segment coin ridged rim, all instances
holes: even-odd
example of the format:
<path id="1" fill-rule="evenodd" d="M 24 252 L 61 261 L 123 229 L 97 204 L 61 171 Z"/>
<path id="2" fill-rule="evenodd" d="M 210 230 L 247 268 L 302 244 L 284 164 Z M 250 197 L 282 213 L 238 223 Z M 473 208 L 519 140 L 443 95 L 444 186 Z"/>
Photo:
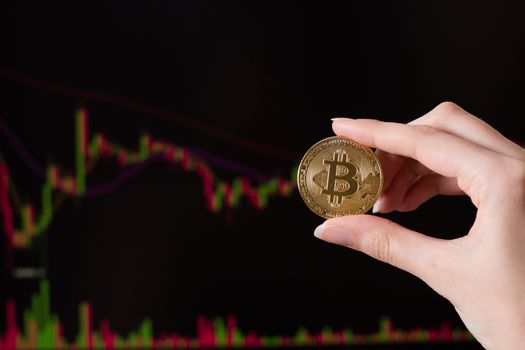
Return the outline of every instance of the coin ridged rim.
<path id="1" fill-rule="evenodd" d="M 370 147 L 358 143 L 348 138 L 340 136 L 331 136 L 317 142 L 308 149 L 303 156 L 299 164 L 297 174 L 297 186 L 300 194 L 307 207 L 316 214 L 326 219 L 351 215 L 363 214 L 369 211 L 377 200 L 382 190 L 383 184 L 383 172 L 381 164 Z M 355 210 L 350 210 L 339 213 L 330 212 L 325 209 L 314 200 L 306 184 L 306 175 L 307 165 L 303 171 L 303 164 L 308 165 L 314 157 L 318 155 L 322 150 L 339 144 L 344 146 L 351 145 L 360 152 L 372 163 L 376 163 L 378 167 L 380 181 L 378 190 L 375 199 Z M 315 210 L 312 206 L 317 206 L 320 210 Z"/>

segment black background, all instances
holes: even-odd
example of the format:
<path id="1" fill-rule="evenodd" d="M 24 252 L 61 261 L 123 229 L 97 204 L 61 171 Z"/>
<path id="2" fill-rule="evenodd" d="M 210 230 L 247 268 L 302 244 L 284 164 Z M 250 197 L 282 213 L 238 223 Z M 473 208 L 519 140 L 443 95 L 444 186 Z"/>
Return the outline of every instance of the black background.
<path id="1" fill-rule="evenodd" d="M 144 2 L 112 1 L 96 5 L 0 5 L 1 52 L 0 59 L 0 114 L 42 167 L 53 161 L 74 172 L 74 112 L 81 104 L 90 112 L 90 130 L 101 132 L 120 144 L 134 149 L 142 130 L 179 145 L 201 148 L 224 158 L 244 163 L 266 174 L 286 176 L 312 143 L 331 135 L 330 118 L 338 116 L 369 117 L 406 123 L 448 99 L 484 119 L 514 141 L 523 142 L 523 130 L 518 123 L 524 107 L 524 5 L 500 2 L 484 5 L 477 2 L 354 2 L 343 7 L 333 3 L 201 2 Z M 289 198 L 272 198 L 267 209 L 258 211 L 244 201 L 240 207 L 211 215 L 206 209 L 198 176 L 157 162 L 107 196 L 68 200 L 56 214 L 45 238 L 37 242 L 34 252 L 15 251 L 16 264 L 45 264 L 52 289 L 52 309 L 65 323 L 65 334 L 71 338 L 77 330 L 77 305 L 82 300 L 93 301 L 95 322 L 108 317 L 114 329 L 124 334 L 136 328 L 145 316 L 152 318 L 156 332 L 195 333 L 195 316 L 238 315 L 240 328 L 266 334 L 292 334 L 300 324 L 318 332 L 325 324 L 339 330 L 349 325 L 359 332 L 373 332 L 381 315 L 389 315 L 399 327 L 437 327 L 443 320 L 462 326 L 451 305 L 415 277 L 353 251 L 323 243 L 313 238 L 313 229 L 323 221 L 308 210 L 296 192 Z M 476 212 L 467 198 L 435 198 L 413 213 L 394 213 L 386 216 L 407 226 L 438 237 L 453 238 L 467 233 Z M 7 141 L 0 139 L 0 148 L 23 200 L 38 201 L 42 181 L 29 172 Z M 4 268 L 2 294 L 17 301 L 19 317 L 37 288 L 37 281 L 15 280 Z M 187 119 L 273 149 L 268 153 L 241 146 L 230 137 L 219 137 L 188 126 Z M 36 88 L 7 77 L 6 70 L 80 90 Z M 107 181 L 122 171 L 111 161 L 104 161 L 88 180 L 88 186 Z M 116 95 L 144 103 L 166 114 L 145 112 L 100 96 Z M 230 182 L 236 174 L 216 168 L 217 175 Z"/>

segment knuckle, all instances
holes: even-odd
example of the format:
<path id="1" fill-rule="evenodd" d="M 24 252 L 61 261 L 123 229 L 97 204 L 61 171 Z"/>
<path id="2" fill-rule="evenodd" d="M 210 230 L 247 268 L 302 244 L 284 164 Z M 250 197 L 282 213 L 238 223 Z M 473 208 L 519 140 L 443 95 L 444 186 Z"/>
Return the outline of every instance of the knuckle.
<path id="1" fill-rule="evenodd" d="M 449 101 L 444 101 L 436 106 L 434 110 L 436 111 L 438 115 L 440 115 L 444 116 L 453 114 L 464 111 L 460 106 L 453 102 Z"/>
<path id="2" fill-rule="evenodd" d="M 464 113 L 464 111 L 461 107 L 454 103 L 449 101 L 445 101 L 436 106 L 428 115 L 427 124 L 433 127 L 440 128 L 447 125 L 451 123 L 455 117 L 460 113 Z"/>
<path id="3" fill-rule="evenodd" d="M 428 125 L 432 127 L 440 129 L 454 123 L 458 115 L 469 115 L 466 111 L 454 102 L 446 101 L 437 105 L 434 109 L 424 116 L 424 124 Z"/>

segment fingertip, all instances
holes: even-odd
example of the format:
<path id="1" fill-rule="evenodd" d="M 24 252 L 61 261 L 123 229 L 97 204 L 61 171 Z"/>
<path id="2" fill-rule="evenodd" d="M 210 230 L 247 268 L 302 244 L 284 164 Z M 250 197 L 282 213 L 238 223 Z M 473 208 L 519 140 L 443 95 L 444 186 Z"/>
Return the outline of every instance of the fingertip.
<path id="1" fill-rule="evenodd" d="M 335 118 L 331 118 L 332 123 L 333 122 L 340 121 L 351 120 L 355 120 L 355 119 L 347 117 L 333 117 Z"/>
<path id="2" fill-rule="evenodd" d="M 323 233 L 325 230 L 325 225 L 324 223 L 320 225 L 314 230 L 314 236 L 322 240 L 323 238 Z"/>
<path id="3" fill-rule="evenodd" d="M 350 234 L 348 227 L 344 227 L 337 225 L 333 225 L 325 223 L 316 228 L 314 232 L 314 236 L 324 241 L 332 243 L 349 247 L 351 243 Z"/>
<path id="4" fill-rule="evenodd" d="M 348 130 L 352 130 L 351 126 L 355 120 L 356 119 L 346 118 L 332 118 L 332 128 L 334 132 L 338 135 L 345 134 Z"/>
<path id="5" fill-rule="evenodd" d="M 372 213 L 376 214 L 380 212 L 381 210 L 381 205 L 382 199 L 383 198 L 379 197 L 374 204 L 372 209 Z"/>
<path id="6" fill-rule="evenodd" d="M 375 214 L 386 214 L 390 213 L 395 210 L 396 210 L 396 208 L 393 204 L 391 196 L 383 194 L 378 198 L 372 209 L 372 213 Z"/>

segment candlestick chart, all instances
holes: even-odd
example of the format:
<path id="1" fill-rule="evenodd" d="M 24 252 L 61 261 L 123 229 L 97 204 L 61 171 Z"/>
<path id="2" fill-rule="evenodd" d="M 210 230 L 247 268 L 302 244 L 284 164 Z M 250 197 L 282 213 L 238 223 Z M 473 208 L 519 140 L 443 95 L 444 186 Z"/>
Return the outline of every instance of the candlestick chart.
<path id="1" fill-rule="evenodd" d="M 295 186 L 294 181 L 296 169 L 292 168 L 288 178 L 266 176 L 246 166 L 223 162 L 222 165 L 237 170 L 242 174 L 229 183 L 216 177 L 210 164 L 217 160 L 204 153 L 158 139 L 148 133 L 140 135 L 136 149 L 127 149 L 103 134 L 95 132 L 90 136 L 88 112 L 85 108 L 79 108 L 74 114 L 75 155 L 73 175 L 63 175 L 67 171 L 58 164 L 49 164 L 43 169 L 32 159 L 22 142 L 4 121 L 0 122 L 0 128 L 4 137 L 25 161 L 27 165 L 43 182 L 39 199 L 24 203 L 14 200 L 12 194 L 17 192 L 16 179 L 10 176 L 9 165 L 3 160 L 0 164 L 0 200 L 4 237 L 11 254 L 15 251 L 31 249 L 33 241 L 48 231 L 60 206 L 60 201 L 77 198 L 109 195 L 128 178 L 135 175 L 154 162 L 163 162 L 177 165 L 180 171 L 194 173 L 200 180 L 202 187 L 201 198 L 210 214 L 220 215 L 224 208 L 235 208 L 242 203 L 257 210 L 267 209 L 273 196 L 288 197 L 293 193 Z M 320 331 L 311 331 L 303 327 L 284 335 L 262 335 L 257 332 L 243 330 L 234 315 L 213 317 L 197 316 L 195 323 L 195 335 L 177 333 L 155 333 L 152 319 L 145 319 L 137 329 L 126 334 L 120 334 L 111 328 L 109 319 L 101 319 L 97 328 L 94 322 L 94 305 L 87 301 L 81 301 L 78 310 L 78 334 L 72 339 L 64 336 L 64 329 L 69 327 L 61 322 L 59 316 L 52 312 L 50 281 L 40 278 L 39 290 L 31 297 L 31 306 L 21 312 L 17 323 L 17 303 L 12 299 L 5 300 L 5 332 L 0 338 L 0 349 L 53 349 L 190 348 L 321 346 L 375 344 L 454 342 L 469 342 L 474 339 L 467 331 L 444 322 L 434 328 L 416 327 L 412 329 L 395 328 L 391 318 L 385 317 L 379 320 L 377 330 L 369 333 L 357 332 L 349 327 L 337 330 L 325 325 Z M 121 175 L 102 185 L 90 185 L 89 174 L 95 171 L 99 160 L 114 161 L 122 171 Z M 257 185 L 249 178 L 260 180 Z"/>
<path id="2" fill-rule="evenodd" d="M 343 347 L 406 344 L 473 344 L 473 336 L 459 324 L 442 318 L 419 326 L 414 321 L 407 323 L 400 314 L 376 313 L 375 321 L 359 321 L 365 311 L 344 318 L 348 320 L 312 322 L 311 316 L 305 317 L 306 325 L 292 316 L 285 329 L 259 328 L 246 307 L 220 308 L 221 299 L 230 299 L 238 288 L 256 298 L 262 284 L 266 282 L 265 293 L 275 290 L 283 277 L 267 275 L 265 264 L 274 264 L 271 260 L 254 263 L 248 255 L 273 256 L 269 254 L 256 255 L 255 250 L 241 258 L 238 254 L 251 250 L 228 238 L 228 228 L 205 228 L 206 233 L 225 236 L 223 240 L 214 241 L 219 247 L 219 254 L 200 257 L 201 265 L 213 260 L 224 281 L 215 283 L 227 287 L 227 292 L 215 291 L 217 300 L 212 302 L 199 301 L 208 306 L 196 307 L 188 312 L 181 311 L 176 325 L 169 322 L 170 314 L 143 316 L 131 306 L 125 313 L 107 312 L 107 306 L 99 307 L 101 297 L 73 293 L 76 310 L 64 306 L 55 290 L 63 289 L 68 283 L 63 277 L 57 278 L 57 266 L 40 257 L 64 252 L 51 247 L 65 237 L 62 228 L 55 228 L 55 221 L 65 221 L 62 212 L 68 203 L 76 202 L 75 211 L 81 214 L 85 208 L 82 202 L 102 198 L 113 198 L 114 193 L 130 191 L 134 186 L 127 187 L 133 178 L 148 177 L 146 184 L 157 181 L 149 168 L 166 169 L 175 183 L 178 176 L 193 177 L 198 185 L 191 197 L 192 203 L 200 202 L 203 210 L 190 216 L 192 220 L 203 222 L 202 215 L 218 218 L 215 223 L 227 220 L 228 212 L 241 212 L 240 216 L 251 215 L 257 226 L 266 227 L 257 215 L 264 216 L 277 223 L 286 221 L 288 208 L 295 208 L 296 190 L 295 180 L 297 169 L 290 160 L 287 173 L 277 175 L 192 145 L 181 144 L 151 132 L 137 132 L 134 145 L 122 145 L 118 134 L 97 131 L 92 125 L 100 116 L 84 106 L 70 111 L 68 139 L 73 141 L 73 158 L 67 164 L 57 161 L 40 162 L 31 152 L 39 145 L 21 138 L 7 120 L 0 119 L 0 212 L 2 244 L 5 253 L 3 277 L 7 287 L 0 309 L 5 318 L 0 323 L 0 350 L 26 349 L 160 349 L 322 347 Z M 191 295 L 206 281 L 192 285 L 200 274 L 213 279 L 214 272 L 203 272 L 189 264 L 187 275 L 192 276 L 187 283 L 175 275 L 172 283 L 178 288 L 184 284 Z M 36 192 L 27 194 L 26 184 L 17 177 L 21 170 L 14 172 L 12 162 L 19 162 L 40 189 Z M 266 301 L 262 305 L 285 309 L 289 300 L 298 299 L 294 291 L 291 299 L 265 296 Z M 245 146 L 249 151 L 270 156 L 274 150 L 237 140 L 235 146 Z M 95 275 L 113 271 L 110 266 L 96 267 L 96 258 L 86 263 Z M 126 251 L 132 256 L 141 247 L 125 241 L 116 249 Z M 199 299 L 182 293 L 171 310 L 184 309 L 185 300 Z M 113 169 L 112 175 L 103 181 L 94 180 L 98 172 L 109 166 Z M 128 311 L 141 320 L 125 328 L 121 325 Z M 300 269 L 295 263 L 281 257 L 274 273 L 288 265 Z M 316 274 L 314 283 L 331 282 L 335 275 Z M 95 241 L 101 235 L 119 234 L 108 228 L 101 232 L 89 232 Z M 17 255 L 36 254 L 39 258 L 29 264 Z M 299 301 L 291 313 L 309 309 L 308 303 Z M 196 252 L 181 247 L 178 253 L 191 259 Z M 65 248 L 74 255 L 82 254 L 82 245 Z M 127 293 L 113 287 L 105 289 L 107 293 L 121 296 Z M 313 277 L 311 273 L 298 280 L 298 286 Z M 143 259 L 147 260 L 158 252 L 150 250 Z M 38 88 L 57 87 L 51 84 L 36 84 Z M 131 240 L 138 234 L 127 226 Z M 201 247 L 208 238 L 204 237 L 195 242 Z M 133 284 L 125 277 L 116 277 L 126 284 Z M 78 233 L 74 229 L 70 234 L 72 243 Z M 294 283 L 294 272 L 285 284 Z M 94 283 L 91 277 L 84 277 L 87 284 Z M 286 227 L 281 233 L 291 232 L 294 228 Z M 231 256 L 229 263 L 223 260 L 225 254 Z M 100 95 L 83 92 L 87 97 Z M 91 221 L 98 222 L 103 220 L 93 217 Z M 270 316 L 260 318 L 266 323 Z M 218 175 L 224 169 L 228 175 Z M 263 231 L 254 229 L 257 236 Z M 264 249 L 273 249 L 273 243 Z M 71 91 L 60 87 L 58 91 Z"/>
<path id="3" fill-rule="evenodd" d="M 276 177 L 267 179 L 254 187 L 246 176 L 240 176 L 228 183 L 217 178 L 206 161 L 189 150 L 152 137 L 146 133 L 140 136 L 138 150 L 129 150 L 111 141 L 104 135 L 97 133 L 90 138 L 88 131 L 88 115 L 86 109 L 79 109 L 75 115 L 75 176 L 61 176 L 61 166 L 54 164 L 49 164 L 44 172 L 34 162 L 30 161 L 37 173 L 44 178 L 39 206 L 40 213 L 35 212 L 36 203 L 25 203 L 14 211 L 9 198 L 10 186 L 14 186 L 14 181 L 10 178 L 8 165 L 0 161 L 0 200 L 7 245 L 18 248 L 26 248 L 30 246 L 32 238 L 41 234 L 49 227 L 56 209 L 53 205 L 53 193 L 57 192 L 70 197 L 96 196 L 109 193 L 127 178 L 152 162 L 162 160 L 168 163 L 180 163 L 181 170 L 194 172 L 201 178 L 203 191 L 202 195 L 209 212 L 220 212 L 224 206 L 234 207 L 239 205 L 241 198 L 246 197 L 252 206 L 259 209 L 265 208 L 271 196 L 289 196 L 295 186 L 295 168 L 291 170 L 289 178 Z M 128 171 L 109 183 L 89 188 L 87 186 L 87 175 L 99 158 L 115 158 L 122 169 L 128 167 Z M 0 121 L 0 129 L 16 146 L 21 144 L 4 122 Z M 260 178 L 264 177 L 245 167 L 229 166 Z M 21 227 L 15 227 L 13 213 L 21 212 Z"/>
<path id="4" fill-rule="evenodd" d="M 88 302 L 82 302 L 79 306 L 79 333 L 74 341 L 69 341 L 63 337 L 63 326 L 50 309 L 50 287 L 47 280 L 41 282 L 39 292 L 33 296 L 31 308 L 24 312 L 24 329 L 18 329 L 15 317 L 15 302 L 6 301 L 6 331 L 0 339 L 0 349 L 145 349 L 178 348 L 183 349 L 206 348 L 264 348 L 310 346 L 354 345 L 361 344 L 394 343 L 459 342 L 473 341 L 471 334 L 463 329 L 452 329 L 448 323 L 442 323 L 437 329 L 423 329 L 417 328 L 410 330 L 396 329 L 390 319 L 385 317 L 380 320 L 377 332 L 366 334 L 358 334 L 350 328 L 335 331 L 326 325 L 320 333 L 313 333 L 305 328 L 298 329 L 294 336 L 261 336 L 254 332 L 245 333 L 240 329 L 234 316 L 211 319 L 201 316 L 197 317 L 196 325 L 197 333 L 196 337 L 174 333 L 155 336 L 152 322 L 149 318 L 142 322 L 138 329 L 126 336 L 122 336 L 111 330 L 109 319 L 101 320 L 99 329 L 95 329 L 93 323 L 93 306 Z"/>
<path id="5" fill-rule="evenodd" d="M 303 154 L 319 140 L 333 135 L 331 118 L 369 118 L 404 124 L 417 119 L 444 101 L 452 101 L 489 124 L 510 140 L 523 146 L 522 110 L 523 44 L 524 27 L 519 6 L 424 5 L 419 3 L 345 2 L 345 6 L 282 2 L 154 1 L 109 1 L 100 3 L 4 2 L 0 15 L 2 51 L 0 61 L 0 350 L 199 349 L 251 348 L 326 349 L 482 349 L 462 321 L 453 305 L 416 276 L 357 251 L 317 239 L 312 233 L 324 220 L 307 209 L 296 187 L 297 166 Z M 437 239 L 454 240 L 470 232 L 478 211 L 468 196 L 434 196 L 414 210 L 372 214 Z M 385 154 L 385 184 L 390 183 L 389 165 L 405 160 Z M 483 144 L 491 143 L 468 134 L 468 139 Z M 456 108 L 444 112 L 456 116 Z"/>

